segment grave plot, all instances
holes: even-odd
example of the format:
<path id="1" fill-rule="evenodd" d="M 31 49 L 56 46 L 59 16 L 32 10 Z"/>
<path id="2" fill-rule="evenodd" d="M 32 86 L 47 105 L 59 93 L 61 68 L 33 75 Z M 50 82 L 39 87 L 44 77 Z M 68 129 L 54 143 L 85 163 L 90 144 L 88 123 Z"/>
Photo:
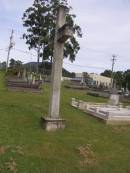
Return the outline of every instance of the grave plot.
<path id="1" fill-rule="evenodd" d="M 22 79 L 24 78 L 14 77 L 7 77 L 6 79 L 6 83 L 8 90 L 15 91 L 20 91 L 35 92 L 39 92 L 43 91 L 41 89 L 41 81 L 31 80 L 33 81 L 27 80 Z"/>
<path id="2" fill-rule="evenodd" d="M 71 105 L 72 106 L 81 110 L 89 114 L 102 120 L 107 124 L 116 124 L 120 125 L 125 124 L 130 124 L 130 107 L 127 107 L 123 108 L 120 104 L 120 106 L 108 104 L 100 104 L 96 103 L 86 102 L 72 98 Z"/>

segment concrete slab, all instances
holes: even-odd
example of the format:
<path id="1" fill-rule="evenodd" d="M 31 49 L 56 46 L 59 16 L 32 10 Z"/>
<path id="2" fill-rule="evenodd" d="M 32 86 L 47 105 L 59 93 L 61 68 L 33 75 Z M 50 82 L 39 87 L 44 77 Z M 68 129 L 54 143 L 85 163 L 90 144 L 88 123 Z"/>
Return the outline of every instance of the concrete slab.
<path id="1" fill-rule="evenodd" d="M 130 124 L 130 107 L 123 108 L 119 106 L 115 106 L 107 104 L 101 104 L 86 102 L 79 100 L 73 98 L 71 102 L 71 104 L 72 106 L 81 110 L 93 116 L 103 120 L 107 123 L 105 124 Z"/>

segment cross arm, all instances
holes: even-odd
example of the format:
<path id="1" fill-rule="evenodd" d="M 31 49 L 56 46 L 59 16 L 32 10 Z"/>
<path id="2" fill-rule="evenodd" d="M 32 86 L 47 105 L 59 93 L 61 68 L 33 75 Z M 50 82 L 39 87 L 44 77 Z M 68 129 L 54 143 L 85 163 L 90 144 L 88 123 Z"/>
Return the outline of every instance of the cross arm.
<path id="1" fill-rule="evenodd" d="M 58 40 L 57 38 L 58 42 L 64 43 L 66 41 L 68 41 L 66 40 L 72 37 L 74 32 L 73 33 L 73 28 L 68 24 L 63 25 L 60 29 L 59 27 L 58 34 Z"/>

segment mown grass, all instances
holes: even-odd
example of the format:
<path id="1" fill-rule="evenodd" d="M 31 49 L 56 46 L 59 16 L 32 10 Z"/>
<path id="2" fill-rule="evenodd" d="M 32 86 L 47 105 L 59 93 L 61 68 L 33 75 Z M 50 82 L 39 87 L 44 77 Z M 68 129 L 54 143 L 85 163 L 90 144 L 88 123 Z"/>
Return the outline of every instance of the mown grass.
<path id="1" fill-rule="evenodd" d="M 92 97 L 86 95 L 86 91 L 82 91 L 69 89 L 62 87 L 61 100 L 61 108 L 60 115 L 67 120 L 67 126 L 65 130 L 51 133 L 46 131 L 41 128 L 40 121 L 40 116 L 47 116 L 48 112 L 48 103 L 49 89 L 47 85 L 44 88 L 44 94 L 15 92 L 10 92 L 6 90 L 3 81 L 4 75 L 2 72 L 0 75 L 0 146 L 8 147 L 10 149 L 2 151 L 0 147 L 0 173 L 9 173 L 11 172 L 10 168 L 7 168 L 7 162 L 11 162 L 10 159 L 13 159 L 16 164 L 16 170 L 12 170 L 18 173 L 89 173 L 130 173 L 130 126 L 107 126 L 98 120 L 78 110 L 71 107 L 69 103 L 72 96 L 73 97 L 88 101 L 105 102 L 105 99 Z M 95 163 L 89 165 L 87 164 L 83 166 L 79 163 L 84 159 L 82 155 L 80 155 L 78 148 L 82 146 L 87 146 L 89 145 L 95 156 Z M 23 154 L 11 149 L 17 147 L 21 147 Z"/>

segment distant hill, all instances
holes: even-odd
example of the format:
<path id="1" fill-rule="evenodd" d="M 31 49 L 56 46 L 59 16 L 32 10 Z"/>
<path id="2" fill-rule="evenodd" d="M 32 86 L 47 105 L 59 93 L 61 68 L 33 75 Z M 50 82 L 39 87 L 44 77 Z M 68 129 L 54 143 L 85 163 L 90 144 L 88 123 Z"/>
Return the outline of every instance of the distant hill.
<path id="1" fill-rule="evenodd" d="M 39 65 L 39 71 L 42 73 L 49 75 L 51 74 L 51 70 L 52 64 L 49 62 L 40 62 Z M 32 70 L 32 71 L 36 72 L 37 66 L 37 62 L 29 62 L 23 65 L 25 66 L 25 67 Z M 64 77 L 68 77 L 73 78 L 75 77 L 75 73 L 72 72 L 72 73 L 67 70 L 63 68 L 62 70 L 62 74 Z"/>

